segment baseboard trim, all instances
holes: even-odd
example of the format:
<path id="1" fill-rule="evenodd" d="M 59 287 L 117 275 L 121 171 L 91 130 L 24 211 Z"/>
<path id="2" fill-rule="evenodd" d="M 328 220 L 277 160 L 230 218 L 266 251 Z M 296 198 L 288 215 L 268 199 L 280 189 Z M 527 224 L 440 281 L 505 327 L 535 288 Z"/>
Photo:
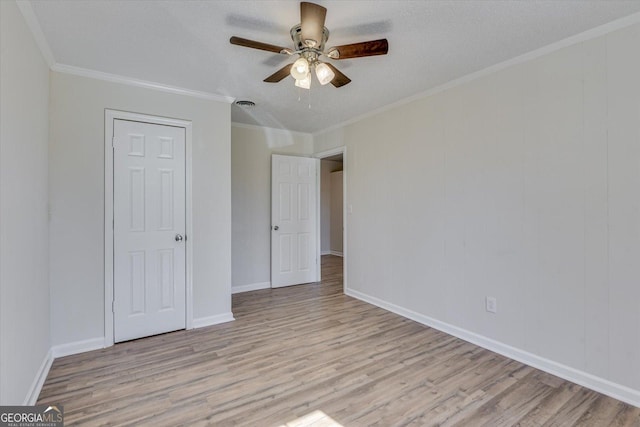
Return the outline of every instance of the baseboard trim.
<path id="1" fill-rule="evenodd" d="M 219 324 L 228 322 L 236 320 L 234 319 L 232 312 L 224 313 L 223 314 L 205 317 L 199 318 L 193 320 L 193 328 L 200 328 Z"/>
<path id="2" fill-rule="evenodd" d="M 37 373 L 24 401 L 24 405 L 28 406 L 35 405 L 53 362 L 57 358 L 103 348 L 105 343 L 104 337 L 91 339 L 53 346 L 49 349 Z"/>
<path id="3" fill-rule="evenodd" d="M 234 294 L 252 291 L 258 290 L 267 289 L 271 287 L 271 281 L 263 282 L 242 285 L 232 286 L 232 294 Z"/>
<path id="4" fill-rule="evenodd" d="M 99 349 L 105 348 L 105 339 L 106 338 L 102 337 L 95 338 L 79 341 L 53 346 L 52 349 L 54 359 L 71 355 L 82 353 Z"/>
<path id="5" fill-rule="evenodd" d="M 33 382 L 29 389 L 24 401 L 23 406 L 30 406 L 35 405 L 37 401 L 42 388 L 45 381 L 47 377 L 51 367 L 54 360 L 53 352 L 51 348 L 50 348 L 42 362 L 37 372 Z"/>
<path id="6" fill-rule="evenodd" d="M 321 251 L 321 256 L 327 255 L 331 255 L 332 252 L 330 251 Z"/>
<path id="7" fill-rule="evenodd" d="M 343 257 L 343 252 L 333 251 L 334 250 L 330 251 L 330 254 L 335 256 L 342 257 Z"/>
<path id="8" fill-rule="evenodd" d="M 640 391 L 628 387 L 551 360 L 508 345 L 472 332 L 429 317 L 405 308 L 352 289 L 345 289 L 345 294 L 433 328 L 520 362 L 614 398 L 640 408 Z"/>

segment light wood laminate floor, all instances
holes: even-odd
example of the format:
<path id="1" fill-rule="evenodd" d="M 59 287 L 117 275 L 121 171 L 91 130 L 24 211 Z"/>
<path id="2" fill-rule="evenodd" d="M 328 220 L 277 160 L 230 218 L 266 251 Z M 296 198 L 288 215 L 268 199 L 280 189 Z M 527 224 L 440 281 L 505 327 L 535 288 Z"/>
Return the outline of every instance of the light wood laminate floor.
<path id="1" fill-rule="evenodd" d="M 55 360 L 40 395 L 39 403 L 63 403 L 66 425 L 249 426 L 312 425 L 311 420 L 319 420 L 315 425 L 365 426 L 421 426 L 426 425 L 489 426 L 640 426 L 640 409 L 625 404 L 342 294 L 342 259 L 330 255 L 322 258 L 324 280 L 320 283 L 233 295 L 234 322 L 190 331 L 181 331 L 124 343 L 109 348 Z"/>

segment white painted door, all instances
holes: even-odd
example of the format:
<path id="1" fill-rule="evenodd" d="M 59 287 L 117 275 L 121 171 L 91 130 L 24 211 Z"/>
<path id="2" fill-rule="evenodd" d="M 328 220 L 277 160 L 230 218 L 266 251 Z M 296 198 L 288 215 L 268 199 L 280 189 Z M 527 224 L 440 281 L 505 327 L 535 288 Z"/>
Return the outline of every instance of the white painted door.
<path id="1" fill-rule="evenodd" d="M 271 279 L 272 288 L 312 282 L 317 281 L 318 261 L 317 183 L 319 166 L 319 159 L 276 155 L 272 155 L 272 256 Z"/>
<path id="2" fill-rule="evenodd" d="M 114 340 L 118 342 L 186 328 L 186 310 L 185 189 L 185 128 L 115 119 L 114 127 Z"/>

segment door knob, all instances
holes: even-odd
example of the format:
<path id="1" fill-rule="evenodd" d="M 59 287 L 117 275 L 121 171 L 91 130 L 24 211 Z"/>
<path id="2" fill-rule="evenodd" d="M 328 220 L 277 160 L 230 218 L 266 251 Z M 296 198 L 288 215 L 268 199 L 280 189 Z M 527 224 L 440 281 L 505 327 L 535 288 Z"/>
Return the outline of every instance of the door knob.
<path id="1" fill-rule="evenodd" d="M 175 241 L 179 242 L 183 240 L 183 236 L 179 234 L 176 234 L 175 239 Z"/>
<path id="2" fill-rule="evenodd" d="M 275 231 L 279 230 L 279 225 L 278 227 L 277 225 L 273 227 Z"/>

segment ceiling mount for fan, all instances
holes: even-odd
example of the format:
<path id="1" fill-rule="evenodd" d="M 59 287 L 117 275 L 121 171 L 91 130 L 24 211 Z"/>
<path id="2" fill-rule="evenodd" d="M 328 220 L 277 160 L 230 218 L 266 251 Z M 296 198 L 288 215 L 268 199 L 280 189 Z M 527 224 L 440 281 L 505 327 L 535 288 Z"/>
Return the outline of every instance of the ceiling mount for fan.
<path id="1" fill-rule="evenodd" d="M 388 43 L 386 39 L 382 39 L 332 47 L 325 51 L 325 46 L 329 36 L 329 31 L 324 25 L 327 10 L 323 6 L 308 2 L 301 2 L 301 22 L 291 28 L 290 33 L 293 43 L 293 49 L 273 45 L 233 36 L 230 40 L 231 44 L 288 55 L 296 55 L 300 57 L 293 63 L 285 66 L 268 77 L 263 81 L 271 83 L 279 82 L 289 75 L 293 76 L 296 81 L 296 86 L 309 89 L 311 82 L 311 69 L 315 71 L 318 81 L 323 85 L 329 83 L 336 87 L 340 87 L 352 82 L 349 78 L 338 70 L 332 64 L 319 60 L 323 55 L 329 59 L 338 60 L 388 54 Z"/>

